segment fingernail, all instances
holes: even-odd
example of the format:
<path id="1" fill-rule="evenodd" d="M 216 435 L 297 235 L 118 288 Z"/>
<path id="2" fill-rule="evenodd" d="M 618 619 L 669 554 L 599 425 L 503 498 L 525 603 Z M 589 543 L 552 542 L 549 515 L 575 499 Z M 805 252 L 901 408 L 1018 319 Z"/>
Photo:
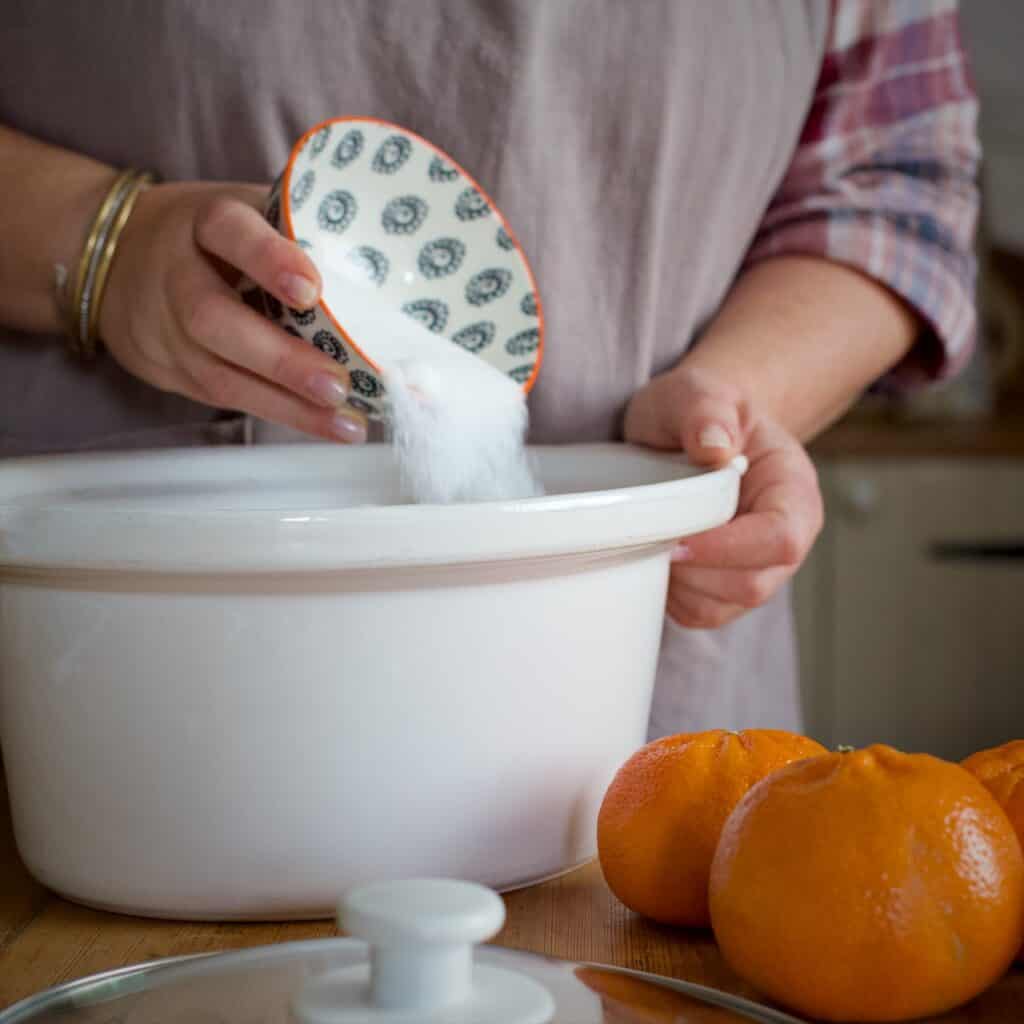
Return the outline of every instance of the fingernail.
<path id="1" fill-rule="evenodd" d="M 344 403 L 347 396 L 347 391 L 341 380 L 336 376 L 329 373 L 315 373 L 308 378 L 306 386 L 308 394 L 317 402 L 330 408 L 336 407 Z"/>
<path id="2" fill-rule="evenodd" d="M 711 448 L 727 448 L 731 447 L 732 443 L 729 433 L 721 426 L 717 424 L 712 424 L 703 428 L 699 433 L 698 440 L 702 447 Z"/>
<path id="3" fill-rule="evenodd" d="M 288 273 L 281 275 L 278 281 L 279 288 L 290 305 L 301 310 L 306 310 L 315 305 L 318 295 L 318 289 L 314 283 L 302 276 Z"/>
<path id="4" fill-rule="evenodd" d="M 331 433 L 337 439 L 346 443 L 364 443 L 367 438 L 367 426 L 364 420 L 355 413 L 342 412 L 335 416 L 331 425 Z"/>
<path id="5" fill-rule="evenodd" d="M 692 550 L 685 544 L 680 543 L 672 550 L 671 557 L 671 562 L 681 562 L 686 561 L 692 558 Z"/>

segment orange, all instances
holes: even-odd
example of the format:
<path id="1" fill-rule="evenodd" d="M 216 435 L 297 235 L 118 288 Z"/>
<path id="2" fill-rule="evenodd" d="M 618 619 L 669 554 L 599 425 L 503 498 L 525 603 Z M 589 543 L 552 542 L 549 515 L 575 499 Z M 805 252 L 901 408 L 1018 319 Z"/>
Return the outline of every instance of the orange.
<path id="1" fill-rule="evenodd" d="M 729 813 L 751 785 L 774 770 L 798 759 L 827 753 L 816 741 L 784 731 L 755 729 L 737 733 L 721 730 L 672 736 L 657 740 L 640 749 L 621 767 L 607 791 L 599 813 L 597 831 L 599 859 L 607 883 L 617 898 L 632 910 L 662 923 L 706 928 L 710 921 L 707 899 L 709 870 L 720 832 Z"/>
<path id="2" fill-rule="evenodd" d="M 1024 740 L 1016 740 L 994 748 L 977 752 L 962 762 L 962 766 L 973 774 L 988 788 L 1009 818 L 1021 845 L 1024 850 Z M 1018 953 L 1018 958 L 1024 963 L 1024 945 Z"/>
<path id="3" fill-rule="evenodd" d="M 1018 836 L 1024 847 L 1024 740 L 1016 740 L 997 747 L 977 752 L 963 761 L 962 766 L 982 781 L 1007 813 L 1014 825 Z"/>
<path id="4" fill-rule="evenodd" d="M 974 997 L 1002 975 L 1024 938 L 1024 856 L 1007 818 L 985 786 L 959 766 L 924 754 L 908 755 L 881 745 L 854 752 L 834 754 L 785 767 L 749 790 L 724 827 L 711 871 L 710 904 L 715 937 L 730 967 L 767 996 L 807 1016 L 830 1020 L 891 1021 L 941 1013 Z"/>

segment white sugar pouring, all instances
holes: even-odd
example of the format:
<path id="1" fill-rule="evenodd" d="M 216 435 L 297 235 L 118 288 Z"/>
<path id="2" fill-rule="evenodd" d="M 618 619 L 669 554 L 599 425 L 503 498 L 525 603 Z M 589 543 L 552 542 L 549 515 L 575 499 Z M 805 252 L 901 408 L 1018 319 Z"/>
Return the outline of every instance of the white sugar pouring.
<path id="1" fill-rule="evenodd" d="M 325 287 L 344 327 L 380 369 L 390 400 L 391 441 L 405 498 L 417 503 L 439 504 L 517 499 L 541 495 L 542 490 L 530 466 L 525 448 L 528 414 L 523 387 L 480 358 L 430 330 L 405 313 L 385 307 L 372 293 L 349 280 L 347 274 L 328 271 Z"/>

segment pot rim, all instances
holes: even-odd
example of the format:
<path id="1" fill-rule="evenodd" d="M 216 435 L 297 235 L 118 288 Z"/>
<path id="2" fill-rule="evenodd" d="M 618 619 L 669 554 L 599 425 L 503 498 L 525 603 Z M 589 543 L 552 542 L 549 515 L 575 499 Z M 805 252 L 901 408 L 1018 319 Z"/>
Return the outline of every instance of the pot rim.
<path id="1" fill-rule="evenodd" d="M 386 445 L 341 449 L 323 444 L 289 444 L 248 448 L 172 449 L 152 452 L 16 458 L 0 464 L 0 580 L 14 570 L 83 570 L 131 573 L 283 573 L 452 566 L 603 553 L 660 546 L 667 552 L 674 540 L 727 522 L 735 513 L 744 458 L 716 470 L 695 470 L 683 457 L 620 444 L 538 446 L 528 449 L 543 478 L 568 489 L 538 498 L 456 505 L 360 504 L 278 500 L 274 507 L 232 507 L 217 495 L 284 491 L 296 485 L 312 489 L 339 482 L 381 488 L 381 475 L 393 473 Z M 161 491 L 176 507 L 158 506 Z M 587 480 L 619 484 L 595 488 Z"/>

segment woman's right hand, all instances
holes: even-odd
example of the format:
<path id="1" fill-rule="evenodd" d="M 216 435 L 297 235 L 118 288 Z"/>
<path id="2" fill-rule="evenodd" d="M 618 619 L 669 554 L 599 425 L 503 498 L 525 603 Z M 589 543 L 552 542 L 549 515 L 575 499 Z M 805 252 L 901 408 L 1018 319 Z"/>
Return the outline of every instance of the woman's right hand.
<path id="1" fill-rule="evenodd" d="M 153 186 L 140 195 L 119 242 L 100 312 L 100 336 L 111 355 L 129 372 L 162 390 L 177 393 L 211 406 L 236 410 L 313 435 L 347 443 L 366 440 L 366 420 L 343 404 L 349 382 L 346 369 L 305 341 L 291 335 L 247 306 L 233 288 L 243 274 L 287 306 L 304 310 L 316 304 L 322 287 L 317 269 L 299 246 L 281 236 L 260 214 L 268 190 L 247 184 L 182 183 Z"/>

